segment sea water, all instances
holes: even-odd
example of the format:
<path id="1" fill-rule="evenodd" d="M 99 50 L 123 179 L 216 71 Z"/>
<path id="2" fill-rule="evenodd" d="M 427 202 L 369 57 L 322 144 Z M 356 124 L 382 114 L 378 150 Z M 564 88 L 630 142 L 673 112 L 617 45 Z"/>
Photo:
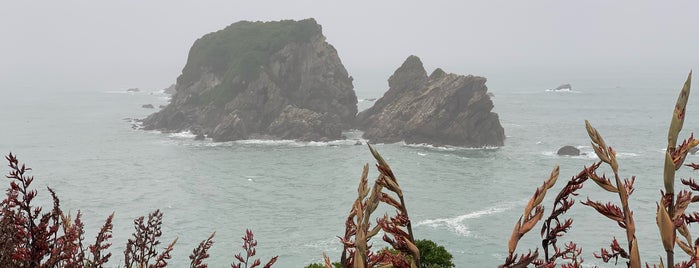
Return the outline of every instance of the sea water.
<path id="1" fill-rule="evenodd" d="M 361 134 L 355 130 L 345 133 L 351 140 L 312 142 L 251 140 L 217 143 L 208 140 L 196 141 L 191 133 L 166 133 L 133 129 L 134 119 L 143 118 L 156 110 L 140 108 L 144 104 L 165 105 L 169 96 L 158 92 L 129 93 L 111 89 L 82 90 L 16 87 L 3 89 L 0 136 L 0 151 L 4 154 L 11 152 L 33 169 L 34 185 L 39 192 L 38 205 L 50 205 L 50 197 L 44 186 L 56 189 L 62 208 L 74 215 L 81 210 L 85 224 L 87 243 L 93 243 L 96 232 L 110 213 L 115 212 L 111 266 L 123 265 L 123 251 L 133 229 L 133 220 L 156 209 L 164 211 L 162 246 L 179 237 L 170 262 L 173 267 L 185 267 L 192 249 L 213 232 L 217 232 L 209 261 L 210 267 L 227 267 L 241 250 L 241 236 L 250 228 L 259 242 L 257 254 L 264 261 L 275 255 L 280 255 L 276 267 L 300 267 L 322 260 L 323 251 L 337 262 L 342 248 L 337 237 L 344 234 L 344 223 L 353 201 L 363 164 L 371 163 L 370 182 L 376 177 L 375 162 L 366 146 L 355 145 Z M 416 238 L 433 240 L 452 253 L 457 267 L 494 267 L 504 261 L 510 234 L 528 199 L 556 165 L 561 167 L 559 182 L 544 202 L 547 212 L 555 195 L 569 178 L 596 161 L 584 127 L 587 118 L 618 153 L 622 179 L 636 176 L 636 190 L 629 201 L 637 224 L 637 235 L 643 261 L 656 262 L 663 252 L 655 222 L 656 203 L 660 195 L 663 160 L 670 115 L 684 77 L 677 76 L 652 86 L 638 83 L 618 86 L 592 82 L 568 92 L 551 92 L 544 88 L 520 86 L 491 86 L 495 108 L 505 129 L 507 140 L 501 148 L 477 148 L 439 147 L 399 143 L 375 145 L 393 169 L 403 190 Z M 608 266 L 591 255 L 609 244 L 614 236 L 625 246 L 625 233 L 615 223 L 578 202 L 566 216 L 574 217 L 573 229 L 558 241 L 575 241 L 582 247 L 585 264 Z M 618 202 L 615 196 L 588 182 L 576 200 L 593 199 Z M 683 138 L 699 126 L 699 103 L 691 96 Z M 518 244 L 518 253 L 541 247 L 538 226 Z M 577 146 L 585 155 L 573 157 L 556 156 L 556 150 L 565 145 Z M 359 99 L 380 97 L 382 92 L 364 92 Z M 685 167 L 676 177 L 689 177 L 694 175 Z M 376 236 L 374 249 L 385 246 Z M 383 209 L 372 216 L 378 218 L 391 209 Z M 699 161 L 697 156 L 689 156 L 687 162 Z M 371 101 L 362 101 L 360 105 L 369 106 Z"/>

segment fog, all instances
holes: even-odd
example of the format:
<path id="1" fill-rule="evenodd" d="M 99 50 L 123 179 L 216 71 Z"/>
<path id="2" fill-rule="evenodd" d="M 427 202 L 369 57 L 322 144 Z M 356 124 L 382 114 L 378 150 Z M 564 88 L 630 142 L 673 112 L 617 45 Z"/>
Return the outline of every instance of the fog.
<path id="1" fill-rule="evenodd" d="M 525 86 L 554 86 L 563 82 L 612 80 L 611 84 L 623 83 L 627 74 L 640 75 L 652 82 L 655 78 L 681 81 L 691 67 L 699 68 L 699 2 L 693 1 L 411 1 L 149 1 L 70 1 L 3 1 L 0 5 L 0 90 L 5 93 L 18 89 L 53 88 L 57 90 L 118 90 L 133 87 L 149 90 L 161 89 L 174 82 L 184 66 L 189 48 L 196 39 L 240 20 L 269 20 L 314 18 L 321 24 L 329 42 L 336 47 L 359 92 L 380 91 L 387 89 L 386 80 L 408 55 L 419 55 L 429 70 L 440 66 L 448 72 L 488 76 L 491 89 Z"/>

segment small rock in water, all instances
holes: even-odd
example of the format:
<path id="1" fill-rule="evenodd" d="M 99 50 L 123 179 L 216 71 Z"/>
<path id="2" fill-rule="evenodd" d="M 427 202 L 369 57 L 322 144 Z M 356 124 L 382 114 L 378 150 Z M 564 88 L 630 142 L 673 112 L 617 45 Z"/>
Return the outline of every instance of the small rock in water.
<path id="1" fill-rule="evenodd" d="M 569 91 L 572 90 L 572 86 L 571 85 L 566 83 L 567 84 L 563 84 L 554 89 L 554 91 L 565 90 Z"/>
<path id="2" fill-rule="evenodd" d="M 363 145 L 363 143 L 361 141 L 357 140 L 354 145 Z"/>
<path id="3" fill-rule="evenodd" d="M 129 92 L 140 92 L 140 89 L 138 88 L 130 88 L 125 91 Z"/>
<path id="4" fill-rule="evenodd" d="M 204 140 L 205 140 L 205 135 L 200 133 L 201 134 L 197 134 L 195 138 L 195 140 L 199 141 Z"/>
<path id="5" fill-rule="evenodd" d="M 567 145 L 562 147 L 557 151 L 557 155 L 580 156 L 580 150 L 573 146 Z"/>
<path id="6" fill-rule="evenodd" d="M 151 104 L 145 104 L 141 106 L 143 107 L 141 108 L 145 108 L 152 109 L 155 107 Z"/>

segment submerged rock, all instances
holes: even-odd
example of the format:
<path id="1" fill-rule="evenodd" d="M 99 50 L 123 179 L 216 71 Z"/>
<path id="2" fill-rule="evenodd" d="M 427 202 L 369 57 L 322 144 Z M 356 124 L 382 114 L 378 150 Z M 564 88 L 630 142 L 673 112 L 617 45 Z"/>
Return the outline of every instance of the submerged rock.
<path id="1" fill-rule="evenodd" d="M 146 104 L 142 105 L 142 108 L 152 109 L 156 108 L 151 104 Z"/>
<path id="2" fill-rule="evenodd" d="M 573 146 L 567 145 L 562 147 L 557 151 L 557 155 L 574 156 L 579 156 L 580 154 L 580 150 Z"/>
<path id="3" fill-rule="evenodd" d="M 471 75 L 467 76 L 447 73 L 441 69 L 437 69 L 428 77 L 420 58 L 410 55 L 388 80 L 389 89 L 382 98 L 378 99 L 374 106 L 358 114 L 356 127 L 364 131 L 363 137 L 375 143 L 390 143 L 402 141 L 409 143 L 425 143 L 435 145 L 448 145 L 469 147 L 500 146 L 504 145 L 505 135 L 497 114 L 492 112 L 493 104 L 487 93 L 486 78 Z"/>
<path id="4" fill-rule="evenodd" d="M 229 141 L 261 136 L 280 139 L 325 140 L 342 138 L 341 131 L 351 127 L 357 112 L 357 100 L 351 80 L 335 49 L 327 43 L 319 25 L 312 19 L 297 21 L 255 22 L 242 21 L 231 25 L 220 31 L 208 34 L 196 41 L 190 51 L 187 63 L 177 81 L 170 105 L 144 119 L 145 128 L 175 132 L 197 129 L 215 141 Z"/>

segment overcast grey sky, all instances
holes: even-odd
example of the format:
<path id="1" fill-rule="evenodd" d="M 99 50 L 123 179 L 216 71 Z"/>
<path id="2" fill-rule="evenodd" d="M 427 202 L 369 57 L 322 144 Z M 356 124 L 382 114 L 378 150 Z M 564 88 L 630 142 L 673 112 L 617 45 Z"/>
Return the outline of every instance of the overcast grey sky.
<path id="1" fill-rule="evenodd" d="M 50 87 L 65 89 L 121 90 L 130 87 L 155 90 L 166 87 L 176 79 L 185 63 L 188 50 L 196 38 L 240 20 L 269 20 L 314 18 L 321 24 L 329 42 L 336 47 L 358 90 L 385 90 L 385 80 L 409 54 L 419 55 L 429 70 L 440 66 L 449 72 L 488 76 L 490 85 L 509 85 L 537 77 L 558 76 L 549 83 L 569 78 L 623 72 L 684 76 L 690 68 L 699 68 L 699 1 L 616 1 L 600 0 L 578 1 L 341 1 L 187 1 L 157 0 L 85 1 L 66 0 L 62 1 L 0 1 L 0 89 Z"/>

